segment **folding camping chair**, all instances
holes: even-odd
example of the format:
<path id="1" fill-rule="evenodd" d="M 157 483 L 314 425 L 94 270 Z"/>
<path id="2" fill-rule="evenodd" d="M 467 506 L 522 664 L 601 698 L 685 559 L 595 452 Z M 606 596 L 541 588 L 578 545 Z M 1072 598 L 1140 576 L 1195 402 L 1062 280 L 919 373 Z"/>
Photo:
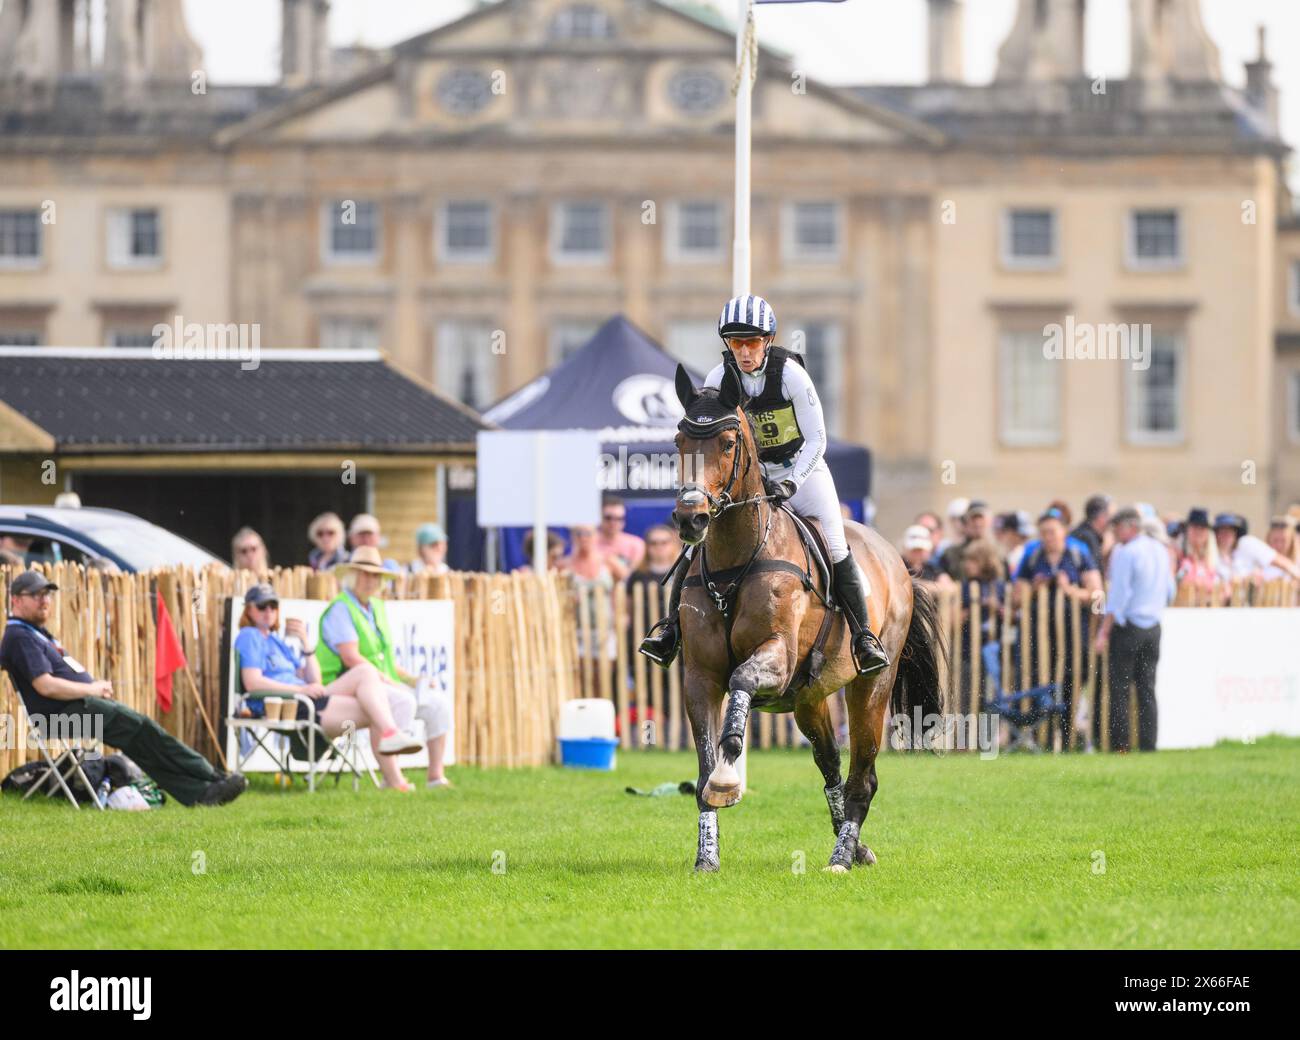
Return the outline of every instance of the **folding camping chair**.
<path id="1" fill-rule="evenodd" d="M 239 772 L 259 748 L 267 753 L 283 773 L 292 780 L 291 761 L 306 761 L 308 790 L 314 794 L 318 774 L 334 775 L 336 787 L 345 771 L 351 771 L 353 788 L 357 792 L 363 769 L 367 773 L 375 786 L 381 786 L 372 768 L 364 762 L 354 733 L 330 739 L 318 722 L 314 701 L 302 694 L 293 695 L 294 702 L 307 705 L 307 720 L 285 719 L 269 720 L 265 718 L 240 716 L 238 712 L 248 702 L 273 698 L 288 699 L 284 694 L 246 694 L 236 668 L 234 674 L 235 696 L 231 698 L 231 708 L 226 720 L 227 726 L 249 732 L 253 742 L 246 754 L 240 746 L 235 769 Z"/>
<path id="2" fill-rule="evenodd" d="M 1008 723 L 1012 743 L 1007 750 L 1042 751 L 1034 736 L 1034 727 L 1053 716 L 1063 716 L 1068 707 L 1056 698 L 1058 691 L 1055 683 L 1041 685 L 1021 692 L 1005 692 L 1001 680 L 1000 642 L 994 641 L 984 645 L 981 651 L 985 672 L 995 691 L 993 699 L 982 702 L 984 709 L 992 712 Z"/>
<path id="3" fill-rule="evenodd" d="M 47 788 L 45 797 L 51 797 L 60 789 L 76 810 L 80 810 L 81 806 L 71 789 L 67 780 L 74 776 L 79 780 L 94 805 L 101 811 L 105 810 L 83 768 L 83 763 L 88 752 L 98 750 L 99 755 L 103 753 L 102 745 L 93 740 L 85 741 L 78 739 L 58 739 L 64 748 L 57 758 L 52 755 L 49 742 L 34 719 L 29 715 L 20 695 L 14 694 L 26 723 L 29 739 L 38 749 L 47 766 L 44 776 L 32 784 L 23 796 L 24 802 L 42 788 Z"/>

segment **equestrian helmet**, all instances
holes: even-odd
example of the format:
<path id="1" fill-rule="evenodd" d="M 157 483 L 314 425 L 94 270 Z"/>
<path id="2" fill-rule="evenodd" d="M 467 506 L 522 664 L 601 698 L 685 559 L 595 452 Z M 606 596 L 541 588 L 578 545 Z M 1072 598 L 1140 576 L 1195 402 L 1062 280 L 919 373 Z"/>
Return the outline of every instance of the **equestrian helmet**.
<path id="1" fill-rule="evenodd" d="M 771 306 L 764 298 L 750 294 L 734 297 L 724 306 L 719 320 L 718 333 L 724 339 L 735 337 L 770 336 L 776 332 L 776 318 Z"/>

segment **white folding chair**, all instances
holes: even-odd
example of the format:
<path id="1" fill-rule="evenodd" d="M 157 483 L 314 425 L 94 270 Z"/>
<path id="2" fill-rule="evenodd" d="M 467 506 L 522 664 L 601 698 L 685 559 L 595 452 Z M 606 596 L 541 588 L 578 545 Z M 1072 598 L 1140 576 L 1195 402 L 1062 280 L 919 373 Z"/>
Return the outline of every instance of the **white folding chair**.
<path id="1" fill-rule="evenodd" d="M 240 770 L 259 748 L 266 752 L 286 776 L 292 779 L 291 761 L 305 759 L 293 754 L 293 737 L 298 737 L 306 750 L 308 791 L 315 793 L 317 775 L 334 775 L 336 785 L 345 772 L 351 772 L 354 792 L 358 790 L 363 770 L 377 787 L 381 786 L 374 771 L 362 758 L 353 732 L 331 739 L 325 732 L 316 717 L 315 702 L 303 694 L 294 694 L 295 703 L 306 703 L 308 717 L 303 720 L 241 717 L 238 712 L 248 700 L 263 699 L 243 692 L 241 683 L 236 679 L 238 697 L 232 701 L 232 711 L 226 722 L 229 727 L 248 731 L 253 740 L 253 745 L 246 754 L 240 748 L 236 769 Z"/>
<path id="2" fill-rule="evenodd" d="M 98 753 L 103 754 L 102 746 L 92 739 L 88 749 L 80 739 L 60 739 L 63 749 L 56 759 L 52 754 L 49 743 L 37 724 L 27 711 L 20 696 L 16 696 L 27 725 L 28 738 L 38 749 L 47 766 L 46 774 L 31 786 L 23 796 L 24 801 L 43 788 L 47 788 L 45 797 L 52 797 L 60 788 L 75 809 L 79 810 L 81 806 L 68 784 L 68 779 L 75 775 L 88 793 L 93 804 L 102 812 L 106 808 L 100 802 L 95 790 L 85 773 L 82 766 L 86 753 L 98 749 Z"/>

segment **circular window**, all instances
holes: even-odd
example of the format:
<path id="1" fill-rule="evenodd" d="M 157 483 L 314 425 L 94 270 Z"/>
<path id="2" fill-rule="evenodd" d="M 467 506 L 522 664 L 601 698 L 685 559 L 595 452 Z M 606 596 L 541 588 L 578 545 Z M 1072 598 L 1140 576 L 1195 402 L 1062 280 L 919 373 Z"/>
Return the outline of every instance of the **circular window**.
<path id="1" fill-rule="evenodd" d="M 457 115 L 471 115 L 485 108 L 492 98 L 490 78 L 486 73 L 471 69 L 456 69 L 443 76 L 438 85 L 437 94 L 440 102 L 445 109 Z"/>
<path id="2" fill-rule="evenodd" d="M 698 114 L 710 111 L 719 105 L 725 96 L 726 88 L 721 78 L 710 70 L 701 68 L 691 68 L 680 71 L 671 78 L 668 89 L 670 99 L 675 106 L 682 111 L 690 114 Z"/>

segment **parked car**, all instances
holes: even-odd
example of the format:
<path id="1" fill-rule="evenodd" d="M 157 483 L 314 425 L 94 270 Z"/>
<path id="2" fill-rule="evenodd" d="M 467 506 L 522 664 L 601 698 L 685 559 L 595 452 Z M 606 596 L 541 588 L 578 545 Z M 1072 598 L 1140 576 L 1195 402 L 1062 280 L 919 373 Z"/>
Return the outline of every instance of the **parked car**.
<path id="1" fill-rule="evenodd" d="M 103 508 L 61 508 L 49 506 L 0 506 L 0 535 L 19 540 L 19 547 L 10 549 L 23 556 L 27 563 L 68 561 L 86 565 L 96 558 L 108 559 L 124 572 L 132 572 L 180 564 L 198 568 L 223 561 L 188 540 L 129 513 Z"/>

